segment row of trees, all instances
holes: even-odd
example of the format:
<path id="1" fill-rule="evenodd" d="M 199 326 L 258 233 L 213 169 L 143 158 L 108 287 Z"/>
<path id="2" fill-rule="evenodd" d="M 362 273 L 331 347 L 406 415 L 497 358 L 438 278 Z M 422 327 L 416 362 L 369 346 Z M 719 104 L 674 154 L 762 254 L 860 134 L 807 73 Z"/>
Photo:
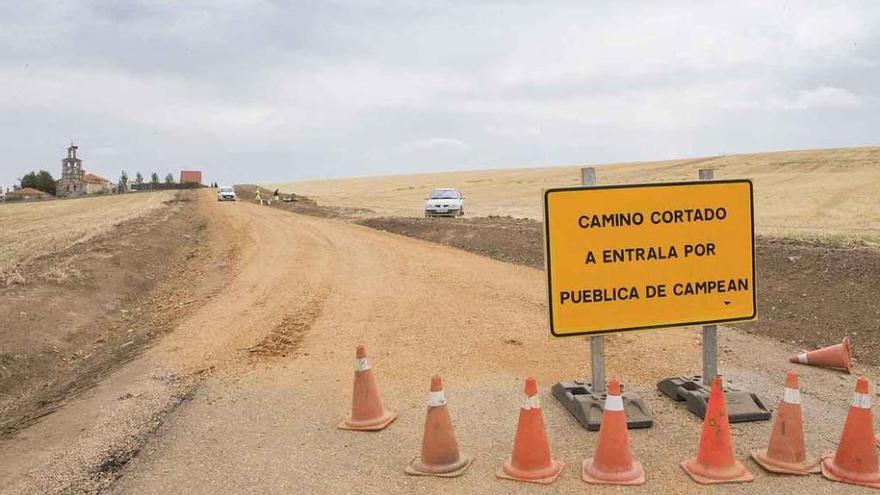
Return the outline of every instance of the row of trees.
<path id="1" fill-rule="evenodd" d="M 22 188 L 31 188 L 51 194 L 56 196 L 56 181 L 52 175 L 46 170 L 30 171 L 19 179 Z M 118 185 L 121 190 L 126 190 L 129 183 L 129 179 L 127 172 L 123 171 L 118 181 Z M 150 177 L 150 184 L 157 187 L 160 183 L 160 178 L 157 172 L 153 172 Z M 144 184 L 144 177 L 140 172 L 136 172 L 133 184 Z M 174 177 L 170 172 L 164 176 L 164 183 L 170 185 L 175 183 Z"/>
<path id="2" fill-rule="evenodd" d="M 129 182 L 129 178 L 126 171 L 122 171 L 119 179 L 118 184 L 121 189 L 125 189 Z M 151 175 L 150 182 L 152 185 L 157 186 L 160 184 L 160 178 L 157 172 L 153 172 Z M 132 184 L 144 184 L 144 177 L 140 172 L 136 172 L 135 178 Z M 170 172 L 164 176 L 164 183 L 169 185 L 175 183 L 174 177 Z"/>

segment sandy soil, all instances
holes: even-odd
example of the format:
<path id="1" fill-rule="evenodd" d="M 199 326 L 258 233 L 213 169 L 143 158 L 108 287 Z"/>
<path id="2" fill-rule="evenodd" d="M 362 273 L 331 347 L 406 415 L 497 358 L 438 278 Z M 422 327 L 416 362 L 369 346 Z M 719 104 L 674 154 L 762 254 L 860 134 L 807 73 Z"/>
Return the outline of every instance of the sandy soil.
<path id="1" fill-rule="evenodd" d="M 153 346 L 60 409 L 0 443 L 0 493 L 58 493 L 111 491 L 117 493 L 512 493 L 532 492 L 537 487 L 496 480 L 493 471 L 509 455 L 524 375 L 538 377 L 554 455 L 568 464 L 561 481 L 541 491 L 564 494 L 585 489 L 576 467 L 595 448 L 596 434 L 582 430 L 547 393 L 552 382 L 583 375 L 587 353 L 583 338 L 552 339 L 546 331 L 543 274 L 531 268 L 500 262 L 453 248 L 394 235 L 339 220 L 304 216 L 247 202 L 215 203 L 210 191 L 202 191 L 200 206 L 210 229 L 224 234 L 209 240 L 210 245 L 235 246 L 239 254 L 221 292 L 211 294 Z M 694 453 L 701 424 L 680 406 L 658 396 L 653 384 L 661 378 L 691 372 L 699 368 L 698 335 L 692 328 L 614 336 L 607 339 L 608 370 L 648 400 L 657 421 L 653 429 L 633 432 L 633 450 L 646 466 L 649 483 L 639 491 L 651 493 L 690 493 L 698 489 L 677 466 L 679 461 Z M 465 477 L 451 480 L 411 478 L 402 469 L 418 449 L 429 377 L 436 372 L 444 376 L 455 424 L 463 449 L 477 458 Z M 746 387 L 776 402 L 793 345 L 721 328 L 720 365 L 730 383 Z M 801 368 L 809 449 L 817 453 L 835 446 L 852 390 L 853 377 L 828 370 Z M 335 429 L 349 407 L 354 345 L 366 343 L 387 405 L 400 411 L 400 418 L 382 433 L 368 434 Z M 770 423 L 733 426 L 737 454 L 758 477 L 752 485 L 724 488 L 729 493 L 776 493 L 782 491 L 856 493 L 860 491 L 816 477 L 792 479 L 765 475 L 746 455 L 766 442 Z M 876 381 L 879 369 L 861 364 L 857 370 Z M 193 276 L 191 282 L 197 290 L 203 280 Z"/>
<path id="2" fill-rule="evenodd" d="M 760 234 L 805 237 L 859 238 L 878 242 L 880 235 L 880 147 L 871 147 L 750 154 L 656 162 L 598 165 L 597 176 L 600 184 L 685 180 L 695 180 L 700 167 L 714 168 L 716 178 L 751 178 L 755 183 L 757 229 Z M 424 197 L 435 187 L 459 187 L 465 195 L 466 211 L 469 216 L 507 215 L 537 219 L 541 216 L 540 195 L 543 188 L 580 184 L 580 166 L 597 165 L 586 163 L 578 166 L 546 168 L 489 170 L 330 180 L 317 180 L 265 185 L 309 196 L 324 205 L 366 208 L 385 216 L 421 216 Z"/>
<path id="3" fill-rule="evenodd" d="M 443 246 L 395 236 L 336 221 L 299 216 L 246 204 L 234 210 L 260 234 L 261 251 L 280 241 L 293 256 L 309 253 L 303 264 L 275 263 L 272 278 L 283 272 L 285 283 L 275 287 L 293 306 L 309 300 L 309 294 L 324 294 L 309 306 L 318 308 L 296 354 L 261 366 L 246 374 L 214 374 L 196 391 L 192 400 L 177 408 L 126 469 L 114 488 L 115 493 L 215 492 L 264 493 L 521 493 L 535 488 L 494 479 L 494 471 L 509 453 L 523 376 L 535 375 L 543 387 L 547 419 L 555 455 L 569 464 L 561 482 L 542 491 L 565 494 L 586 488 L 576 474 L 576 466 L 595 446 L 596 434 L 581 430 L 546 392 L 555 380 L 580 375 L 587 351 L 582 339 L 551 339 L 546 333 L 542 273 L 532 269 L 494 261 Z M 609 369 L 647 398 L 657 418 L 656 428 L 632 433 L 634 450 L 648 468 L 649 493 L 688 493 L 697 489 L 678 467 L 679 460 L 693 454 L 701 423 L 653 391 L 655 380 L 698 367 L 697 335 L 692 329 L 613 336 L 608 343 Z M 455 480 L 417 479 L 402 474 L 403 466 L 417 452 L 428 380 L 433 372 L 444 375 L 462 447 L 478 459 L 466 476 Z M 777 400 L 790 348 L 768 339 L 722 330 L 722 366 L 728 379 Z M 348 407 L 354 343 L 366 342 L 387 403 L 402 415 L 389 429 L 375 435 L 336 430 L 335 426 Z M 833 447 L 842 422 L 853 379 L 834 372 L 804 368 L 803 377 L 810 449 L 815 452 Z M 796 479 L 767 476 L 746 460 L 758 479 L 751 485 L 724 489 L 731 493 L 769 493 L 784 491 L 855 493 L 860 490 L 830 484 L 820 477 Z M 765 442 L 770 423 L 733 426 L 739 457 Z M 235 283 L 228 289 L 239 297 L 249 297 Z M 875 368 L 862 368 L 869 376 L 876 377 Z M 645 355 L 658 358 L 645 363 Z"/>
<path id="4" fill-rule="evenodd" d="M 587 353 L 583 339 L 551 339 L 546 330 L 542 272 L 439 245 L 389 234 L 338 220 L 303 216 L 249 203 L 218 204 L 205 194 L 206 220 L 231 234 L 226 242 L 240 243 L 241 257 L 223 291 L 209 299 L 150 349 L 74 401 L 15 436 L 0 442 L 0 491 L 7 493 L 52 493 L 109 489 L 117 493 L 521 493 L 536 488 L 494 479 L 494 470 L 509 455 L 524 375 L 539 378 L 554 455 L 569 464 L 560 482 L 541 491 L 567 493 L 586 489 L 575 468 L 594 449 L 597 435 L 581 429 L 546 392 L 553 382 L 582 375 Z M 640 490 L 652 493 L 688 493 L 696 490 L 677 463 L 694 452 L 701 424 L 680 406 L 658 396 L 653 385 L 663 377 L 690 372 L 699 367 L 698 333 L 689 329 L 625 334 L 607 339 L 608 369 L 647 399 L 657 419 L 654 429 L 633 432 L 633 450 L 646 466 L 649 484 Z M 477 460 L 465 477 L 451 480 L 410 478 L 402 468 L 418 450 L 428 378 L 436 372 L 444 376 L 460 442 Z M 721 328 L 721 367 L 728 380 L 777 401 L 792 345 Z M 853 378 L 826 370 L 802 368 L 808 447 L 815 453 L 834 447 L 850 397 Z M 336 430 L 349 405 L 354 344 L 367 344 L 386 404 L 400 411 L 400 418 L 382 433 L 368 434 Z M 724 488 L 729 493 L 776 493 L 782 491 L 853 493 L 860 491 L 815 477 L 792 479 L 765 475 L 750 461 L 745 461 L 758 478 L 749 486 Z M 766 441 L 770 423 L 733 426 L 738 458 Z M 861 365 L 858 369 L 875 381 L 878 369 Z"/>
<path id="5" fill-rule="evenodd" d="M 880 307 L 876 303 L 876 297 L 880 292 L 880 249 L 866 246 L 842 246 L 826 243 L 758 237 L 756 244 L 756 253 L 759 320 L 740 324 L 735 327 L 810 349 L 817 348 L 839 342 L 846 334 L 852 338 L 855 358 L 868 364 L 880 365 Z M 531 219 L 504 217 L 485 217 L 460 219 L 389 217 L 361 219 L 360 224 L 386 231 L 443 244 L 504 261 L 543 270 L 544 263 L 542 223 Z"/>

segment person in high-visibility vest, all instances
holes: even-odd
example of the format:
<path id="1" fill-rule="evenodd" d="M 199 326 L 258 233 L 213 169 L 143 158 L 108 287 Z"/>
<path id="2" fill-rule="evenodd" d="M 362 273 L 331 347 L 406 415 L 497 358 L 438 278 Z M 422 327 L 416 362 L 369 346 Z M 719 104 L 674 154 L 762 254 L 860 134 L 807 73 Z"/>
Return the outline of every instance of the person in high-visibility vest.
<path id="1" fill-rule="evenodd" d="M 276 189 L 273 194 L 273 200 L 277 202 L 278 201 L 280 200 L 280 196 L 279 191 L 280 190 Z"/>
<path id="2" fill-rule="evenodd" d="M 261 194 L 259 189 L 257 189 L 254 200 L 262 202 L 262 199 Z"/>

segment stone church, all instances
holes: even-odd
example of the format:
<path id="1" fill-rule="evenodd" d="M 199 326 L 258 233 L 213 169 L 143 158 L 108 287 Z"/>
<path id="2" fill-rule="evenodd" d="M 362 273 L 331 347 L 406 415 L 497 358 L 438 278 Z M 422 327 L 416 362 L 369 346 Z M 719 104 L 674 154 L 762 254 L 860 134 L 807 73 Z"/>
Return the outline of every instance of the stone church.
<path id="1" fill-rule="evenodd" d="M 71 143 L 71 145 L 67 150 L 67 157 L 62 159 L 62 178 L 56 181 L 56 196 L 61 197 L 65 197 L 78 196 L 86 194 L 85 173 L 82 166 L 82 160 L 77 158 L 76 154 L 78 147 Z"/>

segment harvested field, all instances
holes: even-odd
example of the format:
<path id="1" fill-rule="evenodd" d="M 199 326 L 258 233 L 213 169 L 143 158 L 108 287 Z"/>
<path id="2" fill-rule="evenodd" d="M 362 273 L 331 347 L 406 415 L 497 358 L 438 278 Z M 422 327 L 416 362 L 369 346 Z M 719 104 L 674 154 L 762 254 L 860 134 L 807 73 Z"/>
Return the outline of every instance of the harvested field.
<path id="1" fill-rule="evenodd" d="M 824 238 L 836 241 L 858 239 L 876 242 L 880 239 L 880 147 L 775 152 L 653 162 L 597 165 L 598 183 L 628 183 L 694 180 L 700 167 L 714 168 L 716 178 L 751 178 L 755 183 L 756 206 L 756 225 L 758 234 L 802 238 Z M 540 195 L 543 188 L 578 185 L 580 181 L 579 167 L 596 164 L 563 167 L 467 171 L 399 176 L 303 181 L 265 186 L 305 195 L 329 206 L 368 208 L 380 216 L 421 216 L 423 199 L 433 187 L 459 187 L 465 196 L 467 215 L 481 216 L 504 215 L 540 219 L 541 213 Z"/>
<path id="2" fill-rule="evenodd" d="M 756 251 L 759 320 L 732 325 L 753 333 L 772 337 L 787 343 L 810 349 L 839 342 L 844 335 L 850 335 L 854 343 L 854 351 L 858 360 L 871 365 L 880 365 L 880 307 L 875 302 L 880 290 L 880 250 L 866 246 L 844 247 L 822 243 L 758 237 Z M 377 229 L 447 245 L 499 260 L 543 270 L 542 223 L 534 220 L 508 217 L 490 217 L 463 219 L 408 218 L 368 218 L 358 223 Z"/>
<path id="3" fill-rule="evenodd" d="M 3 234 L 3 241 L 0 245 L 0 277 L 9 276 L 18 266 L 27 264 L 40 257 L 66 250 L 76 245 L 110 232 L 112 228 L 156 211 L 175 198 L 175 191 L 156 192 L 80 198 L 32 203 L 12 203 L 0 205 L 0 230 Z"/>

